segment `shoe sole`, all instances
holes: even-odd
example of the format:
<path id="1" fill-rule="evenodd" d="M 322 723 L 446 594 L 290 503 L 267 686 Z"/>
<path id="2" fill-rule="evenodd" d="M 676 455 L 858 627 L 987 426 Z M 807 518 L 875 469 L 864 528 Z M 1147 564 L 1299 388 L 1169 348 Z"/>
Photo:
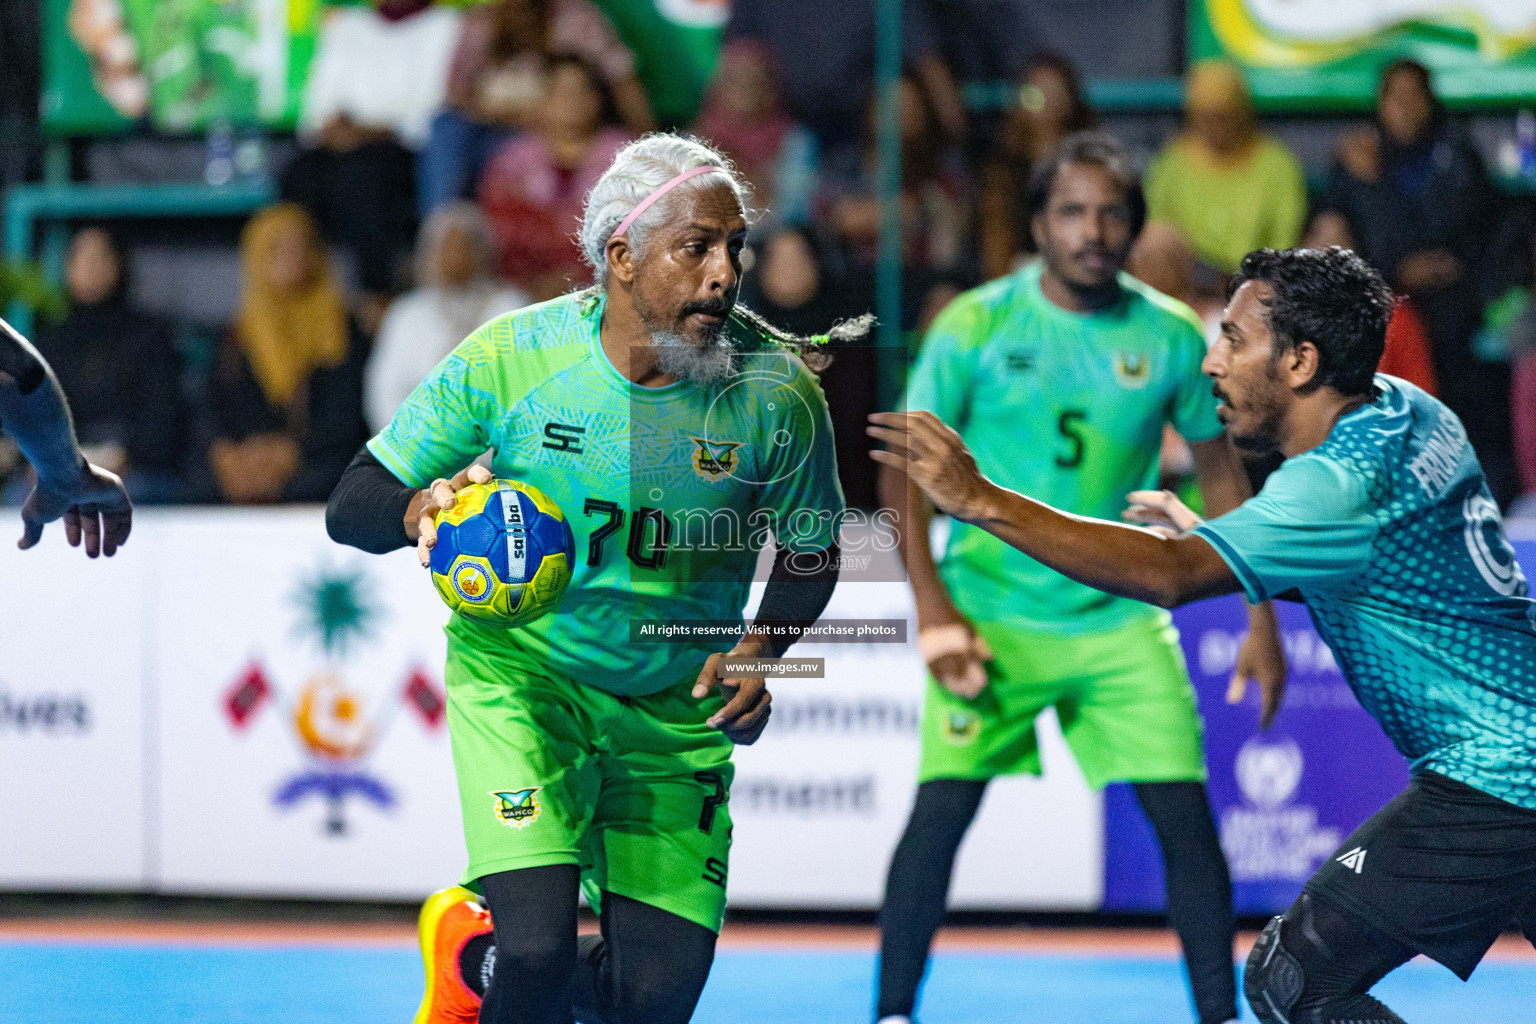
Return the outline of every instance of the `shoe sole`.
<path id="1" fill-rule="evenodd" d="M 431 1010 L 435 993 L 435 983 L 439 973 L 435 960 L 435 938 L 440 920 L 447 911 L 457 904 L 475 899 L 474 893 L 460 887 L 451 887 L 431 895 L 423 905 L 418 921 L 418 932 L 425 974 L 425 990 L 422 1002 L 413 1020 L 413 1024 L 431 1024 Z"/>

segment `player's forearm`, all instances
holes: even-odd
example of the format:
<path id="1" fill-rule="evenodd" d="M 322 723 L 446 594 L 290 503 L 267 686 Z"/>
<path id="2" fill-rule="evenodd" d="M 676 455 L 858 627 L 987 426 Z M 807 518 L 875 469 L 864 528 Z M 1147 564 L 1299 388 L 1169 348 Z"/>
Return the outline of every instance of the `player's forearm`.
<path id="1" fill-rule="evenodd" d="M 879 494 L 882 504 L 893 516 L 900 556 L 906 569 L 918 615 L 918 629 L 957 621 L 959 615 L 939 574 L 930 543 L 929 530 L 933 513 L 932 506 L 919 489 L 912 485 L 905 474 L 883 465 L 878 474 Z"/>
<path id="2" fill-rule="evenodd" d="M 0 384 L 0 423 L 16 443 L 45 487 L 62 488 L 74 481 L 84 472 L 85 462 L 78 446 L 65 396 L 47 364 L 31 345 L 4 322 L 0 320 L 0 347 L 6 354 L 0 365 L 5 372 L 5 382 Z"/>
<path id="3" fill-rule="evenodd" d="M 326 513 L 327 532 L 334 541 L 377 554 L 408 546 L 412 543 L 405 526 L 408 509 L 418 490 L 403 484 L 364 447 L 348 466 L 330 497 Z"/>
<path id="4" fill-rule="evenodd" d="M 823 613 L 836 587 L 840 571 L 838 546 L 834 544 L 822 552 L 792 553 L 780 548 L 753 623 L 743 641 L 757 643 L 769 657 L 780 657 Z M 772 631 L 759 630 L 759 624 L 772 623 Z"/>
<path id="5" fill-rule="evenodd" d="M 1192 535 L 1173 539 L 1136 527 L 1066 513 L 986 481 L 965 519 L 1059 573 L 1101 591 L 1168 608 L 1238 589 L 1235 581 L 1206 542 Z"/>

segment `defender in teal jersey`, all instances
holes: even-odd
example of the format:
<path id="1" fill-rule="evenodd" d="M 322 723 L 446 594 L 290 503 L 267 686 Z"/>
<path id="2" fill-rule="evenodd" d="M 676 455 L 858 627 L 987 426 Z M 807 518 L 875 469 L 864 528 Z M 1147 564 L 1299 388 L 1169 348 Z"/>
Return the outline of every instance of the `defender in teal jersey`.
<path id="1" fill-rule="evenodd" d="M 974 525 L 955 521 L 936 571 L 927 541 L 929 511 L 897 472 L 882 472 L 883 503 L 915 514 L 900 536 L 917 606 L 920 646 L 933 672 L 926 694 L 918 794 L 891 865 L 881 918 L 882 944 L 877 1020 L 910 1017 L 934 931 L 942 918 L 955 854 L 992 777 L 1041 770 L 1035 728 L 1040 712 L 1055 707 L 1066 742 L 1091 785 L 1131 781 L 1163 848 L 1171 917 L 1182 941 L 1200 1024 L 1223 1024 L 1238 1015 L 1231 945 L 1235 927 L 1229 877 L 1206 794 L 1201 725 L 1177 635 L 1167 612 L 1103 594 L 1050 569 Z M 907 383 L 906 407 L 931 411 L 960 430 L 983 472 L 1003 486 L 1025 491 L 1081 516 L 1116 517 L 1126 508 L 1125 493 L 1155 486 L 1163 428 L 1170 423 L 1192 446 L 1199 485 L 1212 509 L 1232 509 L 1249 493 L 1241 465 L 1223 430 L 1200 365 L 1207 349 L 1194 311 L 1120 271 L 1141 222 L 1140 188 L 1124 154 L 1107 136 L 1074 136 L 1041 168 L 1029 196 L 1041 261 L 958 297 L 936 320 Z M 1238 666 L 1275 694 L 1285 672 L 1273 615 L 1267 605 L 1258 608 Z"/>
<path id="2" fill-rule="evenodd" d="M 1444 405 L 1404 381 L 1374 375 L 1394 298 L 1379 275 L 1351 252 L 1336 249 L 1252 252 L 1241 266 L 1218 341 L 1205 361 L 1227 428 L 1237 443 L 1287 456 L 1256 498 L 1204 524 L 1167 493 L 1141 492 L 1138 519 L 1177 532 L 1160 534 L 1065 514 L 985 480 L 960 437 L 926 413 L 878 416 L 871 433 L 892 445 L 876 459 L 905 468 L 937 505 L 1087 586 L 1166 607 L 1223 593 L 1242 592 L 1251 600 L 1299 595 L 1361 702 L 1411 764 L 1410 787 L 1351 835 L 1310 881 L 1295 905 L 1265 928 L 1249 959 L 1244 992 L 1264 1024 L 1392 1024 L 1402 1019 L 1366 992 L 1387 973 L 1419 952 L 1467 977 L 1504 927 L 1518 923 L 1536 943 L 1536 609 L 1462 425 Z"/>
<path id="3" fill-rule="evenodd" d="M 575 532 L 577 566 L 558 611 L 522 628 L 496 631 L 454 616 L 447 627 L 449 724 L 469 857 L 461 884 L 483 891 L 490 915 L 467 910 L 468 891 L 453 888 L 430 899 L 421 916 L 428 985 L 417 1024 L 601 1021 L 679 1024 L 688 1020 L 707 976 L 724 910 L 731 830 L 732 743 L 755 741 L 771 710 L 763 680 L 721 673 L 721 656 L 777 656 L 788 644 L 742 622 L 759 549 L 771 538 L 780 550 L 757 617 L 802 626 L 819 616 L 836 580 L 836 538 L 843 507 L 825 398 L 799 353 L 811 348 L 735 305 L 746 226 L 743 187 L 720 154 L 690 139 L 650 135 L 621 152 L 589 197 L 582 239 L 599 285 L 491 321 L 464 342 L 421 383 L 362 455 L 404 490 L 399 529 L 371 550 L 415 541 L 424 564 L 436 537 L 432 517 L 466 481 L 496 476 L 531 483 L 559 505 Z M 708 623 L 724 632 L 694 641 L 654 642 L 644 628 L 677 620 Z M 603 938 L 576 940 L 577 882 L 600 909 Z M 345 532 L 344 500 L 332 499 L 332 533 Z M 464 468 L 489 450 L 492 470 Z"/>

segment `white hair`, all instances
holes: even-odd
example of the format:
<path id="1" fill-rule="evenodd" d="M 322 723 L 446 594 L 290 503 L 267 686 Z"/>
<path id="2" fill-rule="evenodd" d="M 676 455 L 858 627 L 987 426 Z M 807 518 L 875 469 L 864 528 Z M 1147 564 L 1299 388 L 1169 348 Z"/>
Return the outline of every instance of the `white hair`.
<path id="1" fill-rule="evenodd" d="M 607 271 L 606 246 L 615 229 L 640 203 L 675 176 L 698 167 L 719 166 L 720 174 L 701 174 L 674 189 L 674 193 L 718 186 L 724 177 L 746 212 L 751 192 L 749 184 L 738 175 L 730 160 L 712 146 L 689 136 L 655 132 L 639 139 L 621 150 L 587 196 L 579 239 L 582 252 L 594 271 L 594 280 L 599 287 L 606 285 Z M 650 207 L 626 231 L 636 255 L 643 253 L 646 233 L 666 218 L 664 209 L 674 197 L 671 193 Z"/>

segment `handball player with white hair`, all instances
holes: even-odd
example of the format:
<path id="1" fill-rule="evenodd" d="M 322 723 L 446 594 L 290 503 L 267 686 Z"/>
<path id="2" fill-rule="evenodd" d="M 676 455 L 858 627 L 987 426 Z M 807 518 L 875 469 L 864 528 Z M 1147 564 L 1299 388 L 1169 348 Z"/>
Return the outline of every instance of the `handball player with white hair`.
<path id="1" fill-rule="evenodd" d="M 427 991 L 415 1022 L 667 1024 L 689 1020 L 708 975 L 724 910 L 731 827 L 728 802 L 734 744 L 754 742 L 768 722 L 771 701 L 763 678 L 722 674 L 722 657 L 775 658 L 823 611 L 837 578 L 837 527 L 843 508 L 825 399 L 810 367 L 827 358 L 821 345 L 867 334 L 867 316 L 812 339 L 786 335 L 737 303 L 748 222 L 747 187 L 720 153 L 691 138 L 657 133 L 621 151 L 588 196 L 579 242 L 594 270 L 595 286 L 491 320 L 461 344 L 413 393 L 353 462 L 331 498 L 327 522 L 333 539 L 376 553 L 415 544 L 424 566 L 435 541 L 434 514 L 455 504 L 454 491 L 491 475 L 472 463 L 489 448 L 495 476 L 529 482 L 557 502 L 574 530 L 578 565 L 558 612 L 516 630 L 493 631 L 453 616 L 447 628 L 449 723 L 469 859 L 461 884 L 430 897 L 420 916 Z M 677 620 L 724 622 L 728 639 L 633 643 L 637 625 Z M 779 551 L 753 626 L 742 621 L 758 552 L 770 533 Z M 578 890 L 600 911 L 601 936 L 577 936 Z"/>

